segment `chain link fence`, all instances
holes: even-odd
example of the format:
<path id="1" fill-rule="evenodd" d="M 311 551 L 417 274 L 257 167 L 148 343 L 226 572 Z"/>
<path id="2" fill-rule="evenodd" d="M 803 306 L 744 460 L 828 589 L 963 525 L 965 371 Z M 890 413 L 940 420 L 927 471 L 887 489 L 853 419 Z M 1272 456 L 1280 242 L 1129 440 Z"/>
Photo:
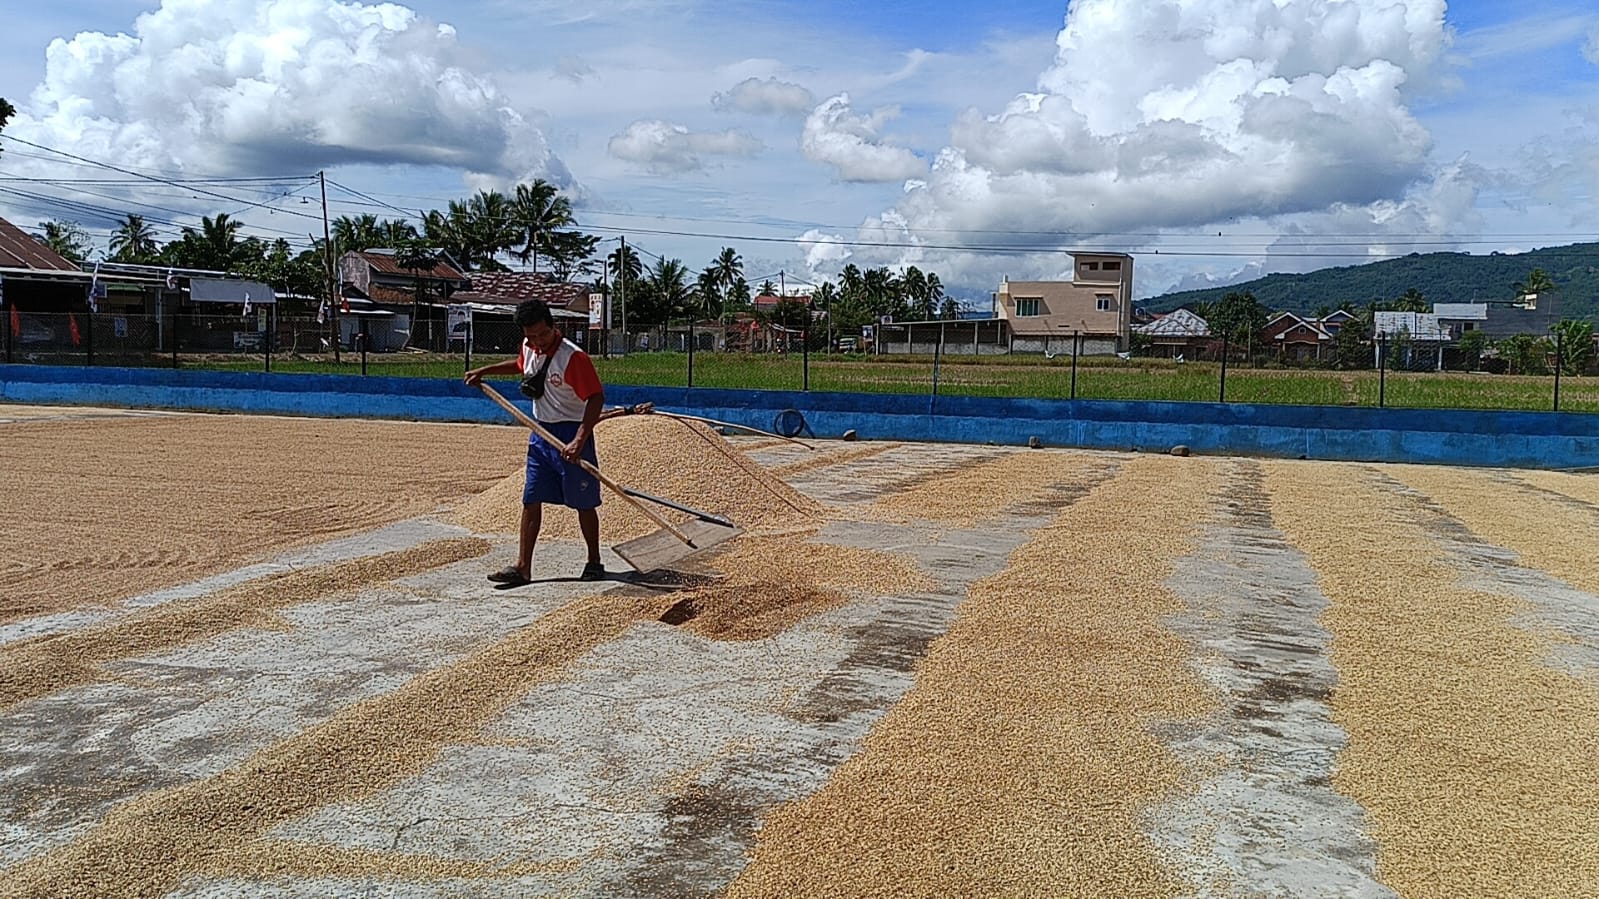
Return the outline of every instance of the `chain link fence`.
<path id="1" fill-rule="evenodd" d="M 1078 335 L 1014 338 L 998 321 L 880 324 L 852 333 L 700 322 L 600 330 L 569 324 L 566 333 L 593 356 L 605 383 L 647 386 L 1145 401 L 1181 401 L 1599 412 L 1599 373 L 1593 344 L 1569 344 L 1563 334 L 1484 340 L 1421 341 L 1404 334 L 1342 340 L 1336 345 L 1290 348 L 1210 338 L 1118 351 L 1113 340 Z M 333 372 L 453 378 L 465 369 L 516 356 L 523 332 L 509 317 L 483 316 L 451 332 L 443 321 L 411 321 L 408 316 L 341 316 L 335 321 L 275 315 L 271 307 L 259 307 L 249 315 L 201 315 L 188 310 L 162 317 L 105 312 L 0 314 L 0 347 L 7 364 L 192 367 L 291 372 Z"/>

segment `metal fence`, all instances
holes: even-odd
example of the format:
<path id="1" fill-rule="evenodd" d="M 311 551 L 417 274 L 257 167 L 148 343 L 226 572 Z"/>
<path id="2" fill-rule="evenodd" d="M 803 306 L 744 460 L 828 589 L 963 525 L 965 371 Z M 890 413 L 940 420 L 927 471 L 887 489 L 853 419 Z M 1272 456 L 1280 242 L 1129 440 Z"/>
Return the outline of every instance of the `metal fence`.
<path id="1" fill-rule="evenodd" d="M 1593 347 L 1566 347 L 1559 336 L 1502 341 L 1494 348 L 1431 344 L 1386 335 L 1313 358 L 1294 359 L 1256 342 L 1207 341 L 1160 351 L 1162 358 L 1101 351 L 1087 339 L 1067 337 L 1036 352 L 993 352 L 979 331 L 974 353 L 970 328 L 959 343 L 938 339 L 936 326 L 899 326 L 906 352 L 887 352 L 897 341 L 891 326 L 880 326 L 876 345 L 828 340 L 821 332 L 769 332 L 746 340 L 723 326 L 680 324 L 607 331 L 571 328 L 568 335 L 594 357 L 603 380 L 612 384 L 678 387 L 1151 401 L 1193 401 L 1599 412 L 1599 380 Z M 180 314 L 162 317 L 114 313 L 0 314 L 0 345 L 6 363 L 63 365 L 197 367 L 290 372 L 328 372 L 443 377 L 517 354 L 523 331 L 508 318 L 482 317 L 451 334 L 441 322 L 350 315 L 322 322 L 310 317 L 278 317 L 259 307 L 249 316 Z"/>

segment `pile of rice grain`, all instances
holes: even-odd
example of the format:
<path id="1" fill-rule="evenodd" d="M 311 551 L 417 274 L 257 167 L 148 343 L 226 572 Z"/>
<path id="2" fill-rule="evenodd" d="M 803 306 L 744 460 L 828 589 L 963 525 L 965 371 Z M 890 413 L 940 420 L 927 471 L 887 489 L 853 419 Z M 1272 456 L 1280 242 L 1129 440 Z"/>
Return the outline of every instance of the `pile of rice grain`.
<path id="1" fill-rule="evenodd" d="M 701 424 L 653 416 L 632 416 L 603 421 L 596 429 L 597 452 L 602 472 L 619 484 L 729 518 L 745 529 L 784 527 L 813 523 L 823 515 L 821 507 L 746 458 L 741 451 Z M 456 522 L 479 533 L 514 533 L 518 526 L 525 475 L 520 465 L 514 473 L 462 505 L 453 516 Z M 610 490 L 603 491 L 600 514 L 602 541 L 629 540 L 656 530 L 657 526 Z M 540 536 L 574 540 L 580 536 L 575 515 L 567 509 L 547 509 Z M 688 519 L 686 515 L 652 504 L 651 508 L 673 523 Z"/>

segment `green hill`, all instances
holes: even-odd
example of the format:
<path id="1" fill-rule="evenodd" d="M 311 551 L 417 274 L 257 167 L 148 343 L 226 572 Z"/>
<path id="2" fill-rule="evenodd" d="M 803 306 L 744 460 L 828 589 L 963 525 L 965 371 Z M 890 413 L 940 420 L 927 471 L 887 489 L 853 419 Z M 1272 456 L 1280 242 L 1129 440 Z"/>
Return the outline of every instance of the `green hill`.
<path id="1" fill-rule="evenodd" d="M 1335 308 L 1347 301 L 1361 308 L 1373 301 L 1393 300 L 1412 287 L 1421 292 L 1430 304 L 1512 299 L 1512 284 L 1525 279 L 1533 268 L 1543 268 L 1558 287 L 1556 300 L 1561 318 L 1599 320 L 1599 243 L 1585 243 L 1515 254 L 1428 253 L 1354 266 L 1324 269 L 1300 274 L 1279 274 L 1223 287 L 1169 293 L 1140 303 L 1153 312 L 1166 312 L 1194 302 L 1216 302 L 1230 292 L 1250 292 L 1270 310 L 1313 314 L 1321 307 Z"/>

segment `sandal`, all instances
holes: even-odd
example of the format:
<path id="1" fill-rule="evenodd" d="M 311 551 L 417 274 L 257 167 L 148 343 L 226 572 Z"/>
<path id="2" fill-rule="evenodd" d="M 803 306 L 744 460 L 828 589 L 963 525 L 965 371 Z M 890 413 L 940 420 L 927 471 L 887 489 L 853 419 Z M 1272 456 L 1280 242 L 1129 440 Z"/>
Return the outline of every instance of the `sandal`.
<path id="1" fill-rule="evenodd" d="M 531 583 L 530 579 L 522 574 L 515 566 L 509 566 L 486 576 L 488 580 L 497 584 L 512 586 L 521 586 Z"/>
<path id="2" fill-rule="evenodd" d="M 603 563 L 595 562 L 586 563 L 579 577 L 580 581 L 596 581 L 605 579 L 607 575 Z"/>

